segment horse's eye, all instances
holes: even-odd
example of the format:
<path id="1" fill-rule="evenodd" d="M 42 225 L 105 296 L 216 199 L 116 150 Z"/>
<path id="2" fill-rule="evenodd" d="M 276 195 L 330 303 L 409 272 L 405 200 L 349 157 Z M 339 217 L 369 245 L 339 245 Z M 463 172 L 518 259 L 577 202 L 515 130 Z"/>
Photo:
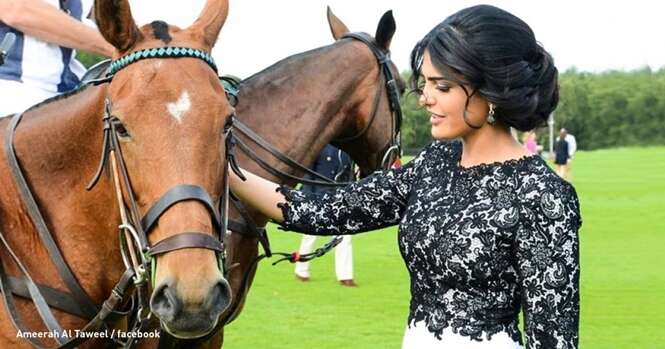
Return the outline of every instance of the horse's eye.
<path id="1" fill-rule="evenodd" d="M 121 138 L 131 138 L 130 134 L 129 133 L 125 127 L 119 119 L 113 119 L 113 125 L 115 129 L 117 135 Z"/>

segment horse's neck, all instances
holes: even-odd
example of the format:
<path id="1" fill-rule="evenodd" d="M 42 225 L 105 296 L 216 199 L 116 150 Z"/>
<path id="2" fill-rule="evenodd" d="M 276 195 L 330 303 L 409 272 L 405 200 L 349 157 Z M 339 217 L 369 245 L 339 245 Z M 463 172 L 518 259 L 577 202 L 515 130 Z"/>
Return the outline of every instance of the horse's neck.
<path id="1" fill-rule="evenodd" d="M 122 266 L 121 260 L 103 260 L 118 253 L 113 233 L 117 208 L 107 176 L 103 176 L 97 186 L 89 193 L 85 188 L 94 173 L 101 154 L 103 103 L 106 87 L 90 87 L 83 91 L 63 99 L 54 101 L 25 113 L 15 132 L 14 141 L 15 152 L 33 194 L 52 234 L 72 270 L 86 270 L 91 272 L 88 276 L 79 279 L 94 298 L 99 299 L 106 291 L 104 287 L 109 279 L 117 278 L 121 270 L 115 270 L 114 265 Z M 38 235 L 30 225 L 26 225 L 23 232 L 16 231 L 13 237 L 17 241 L 16 246 L 25 246 L 32 250 L 30 254 L 36 259 L 27 263 L 44 263 L 48 258 L 40 242 L 35 243 Z M 25 212 L 5 205 L 4 209 L 12 211 L 16 221 L 26 221 Z M 50 276 L 54 271 L 50 269 L 51 273 L 41 281 L 52 285 L 58 282 Z M 33 269 L 38 269 L 39 265 L 32 265 Z"/>
<path id="2" fill-rule="evenodd" d="M 98 163 L 101 148 L 104 87 L 91 87 L 63 99 L 56 100 L 36 108 L 24 114 L 23 118 L 15 131 L 14 141 L 16 153 L 33 186 L 47 186 L 52 188 L 54 183 L 68 183 L 69 191 L 83 189 L 85 178 Z"/>
<path id="3" fill-rule="evenodd" d="M 286 59 L 246 80 L 241 86 L 238 106 L 236 110 L 241 120 L 276 147 L 304 165 L 309 167 L 323 147 L 340 134 L 343 128 L 345 114 L 350 106 L 349 98 L 363 76 L 362 69 L 354 73 L 354 68 L 360 68 L 357 63 L 335 69 L 328 69 L 335 66 L 335 61 L 350 61 L 347 51 L 326 47 Z M 293 169 L 288 170 L 293 173 Z"/>

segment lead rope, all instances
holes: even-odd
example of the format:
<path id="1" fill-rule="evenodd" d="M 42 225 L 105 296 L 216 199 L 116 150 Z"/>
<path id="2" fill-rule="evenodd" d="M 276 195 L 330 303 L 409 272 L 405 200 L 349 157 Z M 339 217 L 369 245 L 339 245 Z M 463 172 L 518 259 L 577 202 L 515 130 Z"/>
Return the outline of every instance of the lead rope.
<path id="1" fill-rule="evenodd" d="M 264 245 L 264 254 L 257 256 L 255 261 L 251 263 L 256 265 L 261 259 L 275 255 L 283 257 L 272 263 L 274 265 L 287 260 L 292 263 L 299 262 L 305 262 L 323 256 L 339 244 L 343 237 L 341 236 L 336 236 L 327 243 L 321 247 L 310 253 L 302 255 L 295 251 L 291 253 L 281 252 L 273 252 Z M 227 119 L 225 130 L 226 158 L 230 168 L 244 181 L 246 179 L 237 163 L 233 149 L 237 140 L 232 131 L 234 127 L 234 122 L 239 123 L 233 116 Z M 228 186 L 228 167 L 224 177 L 225 194 L 222 198 L 222 209 L 224 210 L 223 225 L 224 232 L 226 231 L 228 214 L 228 196 L 230 192 Z M 332 183 L 341 184 L 332 180 Z"/>
<path id="2" fill-rule="evenodd" d="M 342 234 L 334 237 L 326 244 L 310 253 L 302 255 L 297 251 L 291 253 L 287 253 L 277 252 L 272 254 L 277 255 L 284 256 L 271 264 L 274 265 L 284 261 L 289 261 L 290 263 L 303 262 L 307 262 L 317 258 L 321 257 L 332 250 L 334 248 L 342 241 L 343 237 Z"/>

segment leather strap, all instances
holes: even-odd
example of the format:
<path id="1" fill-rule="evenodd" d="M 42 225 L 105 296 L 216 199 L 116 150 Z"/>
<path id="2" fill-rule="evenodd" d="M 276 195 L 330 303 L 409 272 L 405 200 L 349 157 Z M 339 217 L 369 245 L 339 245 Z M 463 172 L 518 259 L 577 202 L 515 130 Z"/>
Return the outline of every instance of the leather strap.
<path id="1" fill-rule="evenodd" d="M 187 232 L 177 234 L 162 240 L 157 243 L 150 248 L 147 253 L 150 256 L 156 256 L 168 252 L 181 249 L 190 248 L 203 248 L 219 252 L 224 251 L 224 246 L 218 239 L 211 235 L 198 232 Z"/>
<path id="2" fill-rule="evenodd" d="M 21 120 L 23 114 L 15 114 L 12 119 L 6 131 L 4 149 L 8 163 L 13 174 L 13 178 L 30 217 L 38 232 L 40 238 L 50 257 L 57 269 L 61 278 L 71 293 L 72 296 L 81 309 L 86 315 L 87 318 L 93 318 L 98 311 L 97 307 L 89 296 L 81 286 L 79 282 L 64 259 L 48 228 L 24 176 L 15 153 L 13 142 L 14 135 L 14 131 Z"/>
<path id="3" fill-rule="evenodd" d="M 230 219 L 228 221 L 228 227 L 227 227 L 230 231 L 245 235 L 247 230 L 248 230 L 247 226 L 244 221 L 241 221 Z"/>
<path id="4" fill-rule="evenodd" d="M 265 227 L 258 227 L 258 226 L 250 214 L 240 200 L 231 192 L 230 198 L 232 203 L 243 219 L 245 221 L 242 223 L 234 221 L 237 228 L 239 224 L 242 227 L 240 231 L 249 231 L 253 236 L 257 238 L 261 245 L 267 257 L 271 257 L 272 253 L 267 233 Z M 233 231 L 233 229 L 229 229 Z M 237 232 L 238 230 L 234 230 Z"/>
<path id="5" fill-rule="evenodd" d="M 131 269 L 127 269 L 107 299 L 102 305 L 101 309 L 93 318 L 81 331 L 84 332 L 91 332 L 96 331 L 102 328 L 110 317 L 116 314 L 117 308 L 121 305 L 125 293 L 128 288 L 133 277 L 134 273 Z M 56 321 L 39 289 L 18 259 L 4 238 L 4 236 L 0 231 L 0 239 L 12 258 L 17 264 L 20 270 L 24 273 L 28 291 L 40 315 L 50 331 L 57 331 L 62 334 L 62 329 Z M 15 300 L 9 286 L 11 282 L 4 269 L 2 261 L 0 261 L 0 290 L 3 302 L 10 315 L 10 318 L 15 327 L 22 332 L 31 332 L 24 323 L 17 309 Z M 66 337 L 61 337 L 55 336 L 55 340 L 59 343 L 58 349 L 67 349 L 76 347 L 87 340 L 86 336 L 76 337 L 67 342 Z M 36 348 L 47 349 L 40 340 L 27 337 L 26 339 Z"/>
<path id="6" fill-rule="evenodd" d="M 322 181 L 312 181 L 312 184 L 329 186 L 340 185 L 332 180 L 300 164 L 296 161 L 281 152 L 275 147 L 260 136 L 239 120 L 235 119 L 233 123 L 233 128 L 245 135 L 255 143 L 281 161 L 292 168 L 303 171 L 312 176 L 321 180 Z M 251 157 L 254 159 L 259 156 L 241 140 L 236 137 L 235 138 L 242 147 L 243 151 L 252 153 Z M 274 169 L 280 173 L 278 176 L 283 178 L 287 175 L 287 178 L 302 181 L 302 179 Z M 350 184 L 348 182 L 342 185 Z M 266 163 L 264 159 L 262 163 Z"/>
<path id="7" fill-rule="evenodd" d="M 62 333 L 62 329 L 50 309 L 47 303 L 25 267 L 20 261 L 6 240 L 4 234 L 0 233 L 0 240 L 19 269 L 24 275 L 28 291 L 34 303 L 39 315 L 50 332 Z M 23 324 L 12 293 L 5 285 L 9 284 L 4 267 L 0 260 L 0 291 L 2 291 L 4 303 L 16 328 L 23 332 L 28 328 Z M 60 345 L 65 342 L 63 338 L 57 336 L 54 338 Z"/>
<path id="8" fill-rule="evenodd" d="M 349 38 L 363 42 L 373 53 L 377 59 L 379 66 L 380 72 L 382 72 L 385 78 L 385 84 L 387 88 L 388 98 L 391 116 L 394 116 L 392 133 L 394 138 L 383 157 L 385 159 L 389 154 L 387 152 L 394 148 L 401 153 L 400 137 L 400 133 L 402 121 L 402 111 L 400 105 L 400 99 L 396 80 L 389 66 L 390 61 L 390 53 L 379 47 L 374 40 L 368 33 L 347 33 L 341 38 Z M 342 139 L 335 141 L 340 142 L 349 141 L 358 138 L 368 130 L 377 112 L 379 99 L 375 99 L 373 112 L 371 117 L 365 128 L 355 136 Z M 381 88 L 375 97 L 379 97 L 382 94 L 383 84 L 380 83 Z M 391 164 L 380 164 L 388 166 Z"/>
<path id="9" fill-rule="evenodd" d="M 4 150 L 15 181 L 29 214 L 50 257 L 71 293 L 66 299 L 71 300 L 79 310 L 72 313 L 92 320 L 81 330 L 85 332 L 95 331 L 105 326 L 104 322 L 120 313 L 117 310 L 134 275 L 133 270 L 127 269 L 109 297 L 103 304 L 99 311 L 94 303 L 82 288 L 66 263 L 47 227 L 44 219 L 29 188 L 15 154 L 13 143 L 14 131 L 22 118 L 22 114 L 18 114 L 13 117 L 7 130 Z M 3 245 L 23 274 L 27 293 L 35 305 L 42 320 L 50 331 L 63 331 L 49 307 L 49 303 L 59 303 L 50 298 L 58 298 L 59 295 L 37 285 L 30 276 L 27 270 L 20 261 L 0 232 Z M 0 260 L 0 290 L 3 302 L 15 327 L 21 331 L 29 331 L 25 325 L 18 311 L 11 287 L 10 277 L 6 273 Z M 87 337 L 77 337 L 68 341 L 63 337 L 57 337 L 53 338 L 59 343 L 58 349 L 73 348 L 86 341 Z M 45 348 L 42 342 L 36 339 L 28 338 L 31 344 L 38 348 Z"/>
<path id="10" fill-rule="evenodd" d="M 194 185 L 180 185 L 171 189 L 160 198 L 148 211 L 141 220 L 141 224 L 145 232 L 149 232 L 162 214 L 164 214 L 170 207 L 179 202 L 193 200 L 195 200 L 203 204 L 208 210 L 213 218 L 213 221 L 215 228 L 220 229 L 220 218 L 212 202 L 210 195 L 201 187 Z"/>
<path id="11" fill-rule="evenodd" d="M 274 176 L 283 180 L 295 181 L 312 185 L 325 186 L 344 186 L 350 184 L 349 182 L 337 183 L 326 178 L 326 181 L 311 180 L 295 176 L 271 166 L 266 160 L 262 158 L 248 146 L 245 142 L 238 138 L 234 138 L 241 150 L 262 168 Z M 320 176 L 322 175 L 318 174 L 316 175 Z"/>
<path id="12" fill-rule="evenodd" d="M 49 306 L 79 317 L 82 318 L 87 318 L 70 294 L 48 286 L 37 283 L 37 287 Z M 12 277 L 14 276 L 7 276 L 8 285 L 8 289 L 14 294 L 27 299 L 31 299 L 26 280 L 22 278 Z"/>

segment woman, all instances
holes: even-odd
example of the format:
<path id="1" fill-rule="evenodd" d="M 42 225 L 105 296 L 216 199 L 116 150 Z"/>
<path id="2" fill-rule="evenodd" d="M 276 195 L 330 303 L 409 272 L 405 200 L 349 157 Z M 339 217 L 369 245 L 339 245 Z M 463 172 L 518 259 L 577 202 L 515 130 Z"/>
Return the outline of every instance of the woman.
<path id="1" fill-rule="evenodd" d="M 510 133 L 510 127 L 526 132 L 543 123 L 558 103 L 557 71 L 549 54 L 538 45 L 530 28 L 518 18 L 498 8 L 484 5 L 461 10 L 440 23 L 416 45 L 412 53 L 413 82 L 420 94 L 420 103 L 431 115 L 431 134 L 436 140 L 403 168 L 377 173 L 361 181 L 322 196 L 308 195 L 270 182 L 248 173 L 246 183 L 233 176 L 232 189 L 245 201 L 263 212 L 286 229 L 323 235 L 352 234 L 399 224 L 399 246 L 411 278 L 411 303 L 403 348 L 520 348 L 522 344 L 518 327 L 518 312 L 524 310 L 527 348 L 575 348 L 578 340 L 579 294 L 578 229 L 581 223 L 578 200 L 574 188 L 554 174 L 538 155 L 529 155 Z"/>
<path id="2" fill-rule="evenodd" d="M 538 145 L 536 139 L 536 134 L 534 131 L 530 131 L 525 133 L 523 143 L 524 141 L 524 147 L 529 154 L 537 154 L 538 152 Z"/>

